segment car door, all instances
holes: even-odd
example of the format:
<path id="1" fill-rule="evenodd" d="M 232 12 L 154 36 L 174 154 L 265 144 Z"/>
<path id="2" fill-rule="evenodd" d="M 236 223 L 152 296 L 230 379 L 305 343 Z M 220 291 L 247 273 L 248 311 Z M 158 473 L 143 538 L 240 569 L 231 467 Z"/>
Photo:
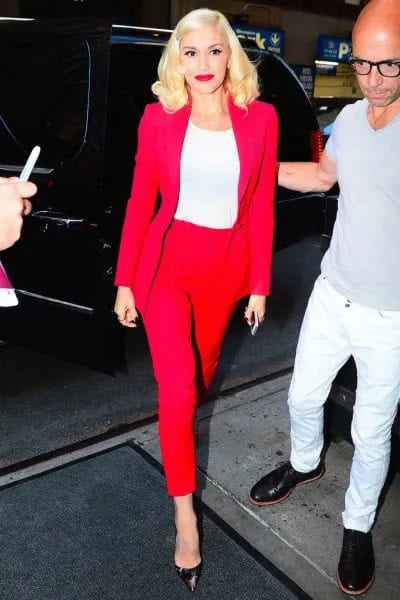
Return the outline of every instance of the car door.
<path id="1" fill-rule="evenodd" d="M 14 309 L 0 309 L 0 338 L 15 340 L 77 358 L 108 371 L 117 354 L 111 350 L 118 334 L 111 317 L 111 262 L 110 245 L 105 232 L 110 199 L 104 195 L 104 151 L 111 25 L 104 21 L 57 20 L 53 21 L 3 20 L 0 24 L 0 61 L 3 83 L 0 99 L 0 176 L 18 175 L 32 147 L 39 144 L 42 152 L 30 179 L 38 185 L 38 193 L 33 199 L 33 212 L 26 218 L 21 241 L 0 256 L 17 293 L 20 304 Z"/>
<path id="2" fill-rule="evenodd" d="M 278 162 L 303 161 L 318 161 L 323 149 L 323 142 L 316 117 L 310 101 L 303 87 L 297 77 L 284 60 L 272 53 L 252 51 L 247 50 L 257 57 L 258 69 L 261 86 L 261 95 L 260 99 L 273 104 L 278 114 L 279 122 L 279 133 Z M 314 233 L 320 233 L 322 229 L 322 215 L 324 194 L 318 193 L 308 193 L 304 194 L 277 186 L 275 201 L 275 220 L 274 249 L 277 250 L 296 242 L 305 236 Z"/>

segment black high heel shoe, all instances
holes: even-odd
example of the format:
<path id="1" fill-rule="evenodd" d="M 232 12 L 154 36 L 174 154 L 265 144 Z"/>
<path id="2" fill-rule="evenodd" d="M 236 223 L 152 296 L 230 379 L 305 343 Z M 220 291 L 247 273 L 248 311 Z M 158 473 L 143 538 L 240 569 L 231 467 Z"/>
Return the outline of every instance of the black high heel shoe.
<path id="1" fill-rule="evenodd" d="M 201 573 L 202 563 L 198 563 L 200 564 L 195 567 L 191 568 L 186 568 L 180 567 L 175 564 L 175 568 L 177 573 L 179 577 L 184 583 L 191 592 L 194 592 L 198 582 Z"/>

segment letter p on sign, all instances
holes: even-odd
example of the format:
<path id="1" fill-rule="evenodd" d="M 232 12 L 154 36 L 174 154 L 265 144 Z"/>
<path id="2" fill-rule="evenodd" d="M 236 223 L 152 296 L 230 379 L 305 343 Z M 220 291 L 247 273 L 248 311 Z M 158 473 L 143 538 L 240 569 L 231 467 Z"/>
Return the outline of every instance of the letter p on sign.
<path id="1" fill-rule="evenodd" d="M 341 42 L 339 45 L 338 54 L 338 58 L 341 59 L 345 56 L 350 52 L 350 45 L 346 42 Z"/>

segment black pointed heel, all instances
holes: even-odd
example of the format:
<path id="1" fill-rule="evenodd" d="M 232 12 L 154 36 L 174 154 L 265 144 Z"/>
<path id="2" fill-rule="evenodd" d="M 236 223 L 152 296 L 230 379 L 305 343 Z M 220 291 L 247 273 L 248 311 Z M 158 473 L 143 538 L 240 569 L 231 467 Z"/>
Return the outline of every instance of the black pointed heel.
<path id="1" fill-rule="evenodd" d="M 180 567 L 175 564 L 175 568 L 177 573 L 179 577 L 184 583 L 191 592 L 194 592 L 198 583 L 199 578 L 201 573 L 202 563 L 201 563 L 195 567 L 191 568 L 186 568 Z"/>

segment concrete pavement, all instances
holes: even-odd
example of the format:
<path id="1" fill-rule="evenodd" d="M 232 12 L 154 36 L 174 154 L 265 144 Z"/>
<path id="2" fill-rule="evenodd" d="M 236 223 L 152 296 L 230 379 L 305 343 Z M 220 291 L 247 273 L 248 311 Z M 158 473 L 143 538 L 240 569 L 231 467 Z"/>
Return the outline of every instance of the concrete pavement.
<path id="1" fill-rule="evenodd" d="M 336 571 L 342 540 L 341 513 L 347 486 L 353 449 L 347 442 L 331 443 L 326 453 L 326 472 L 323 478 L 311 484 L 298 486 L 284 503 L 268 507 L 257 507 L 248 502 L 248 493 L 251 485 L 260 477 L 289 456 L 289 422 L 286 401 L 290 376 L 285 376 L 226 397 L 220 398 L 202 407 L 199 412 L 199 437 L 198 458 L 200 495 L 204 501 L 251 544 L 293 580 L 315 600 L 337 600 L 345 597 L 336 586 Z M 369 600 L 394 600 L 400 598 L 400 584 L 398 576 L 398 567 L 400 552 L 400 479 L 397 475 L 390 488 L 373 531 L 377 568 L 376 582 L 367 595 Z M 134 440 L 155 457 L 159 458 L 156 424 L 135 430 Z"/>
<path id="2" fill-rule="evenodd" d="M 199 444 L 197 453 L 199 490 L 202 500 L 253 546 L 295 582 L 315 600 L 338 600 L 346 597 L 337 589 L 335 576 L 341 546 L 342 534 L 341 513 L 347 486 L 353 448 L 348 442 L 331 443 L 326 453 L 326 472 L 323 478 L 315 482 L 297 487 L 285 502 L 269 507 L 256 507 L 247 501 L 249 489 L 257 479 L 289 456 L 289 421 L 286 401 L 290 375 L 285 376 L 254 386 L 231 395 L 222 395 L 199 409 Z M 400 550 L 399 508 L 400 504 L 400 478 L 397 474 L 387 493 L 373 533 L 377 567 L 376 582 L 367 595 L 368 600 L 397 600 L 400 596 L 398 569 Z M 157 423 L 152 422 L 111 438 L 0 477 L 0 487 L 50 470 L 119 445 L 130 440 L 138 444 L 155 458 L 159 459 Z"/>

